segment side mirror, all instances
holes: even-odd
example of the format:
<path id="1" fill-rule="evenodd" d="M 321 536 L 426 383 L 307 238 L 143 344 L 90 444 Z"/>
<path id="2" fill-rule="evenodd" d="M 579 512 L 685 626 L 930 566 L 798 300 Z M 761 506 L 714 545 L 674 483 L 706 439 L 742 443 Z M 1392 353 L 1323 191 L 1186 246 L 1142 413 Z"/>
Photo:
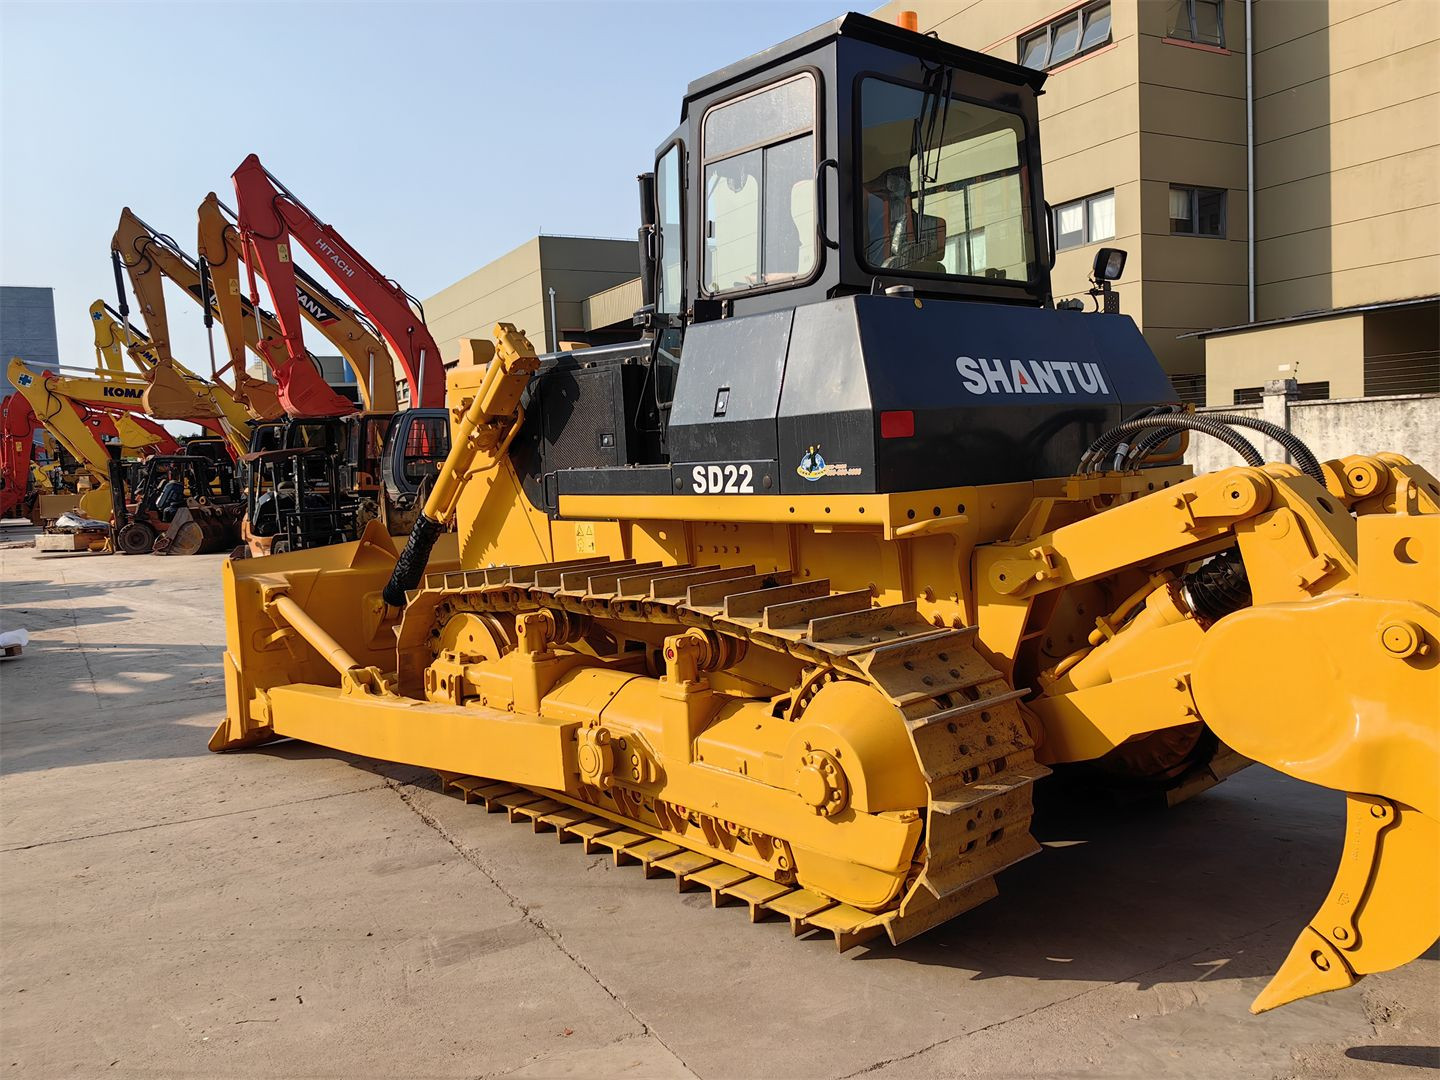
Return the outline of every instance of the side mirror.
<path id="1" fill-rule="evenodd" d="M 642 301 L 643 305 L 653 305 L 655 301 L 655 287 L 658 262 L 655 193 L 655 173 L 649 172 L 637 175 L 641 210 L 641 224 L 638 231 Z"/>

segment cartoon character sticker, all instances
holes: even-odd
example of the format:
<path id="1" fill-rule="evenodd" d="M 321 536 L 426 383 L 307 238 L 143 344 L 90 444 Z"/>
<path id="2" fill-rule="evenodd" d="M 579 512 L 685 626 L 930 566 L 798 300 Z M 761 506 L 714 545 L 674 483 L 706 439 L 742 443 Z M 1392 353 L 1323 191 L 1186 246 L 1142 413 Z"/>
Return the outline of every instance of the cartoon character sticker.
<path id="1" fill-rule="evenodd" d="M 802 456 L 797 472 L 802 477 L 809 481 L 817 481 L 826 475 L 826 463 L 817 446 L 812 444 Z"/>
<path id="2" fill-rule="evenodd" d="M 811 445 L 802 456 L 796 473 L 808 481 L 814 482 L 826 478 L 860 476 L 863 471 L 861 467 L 852 467 L 845 463 L 828 463 L 822 455 L 818 445 Z"/>

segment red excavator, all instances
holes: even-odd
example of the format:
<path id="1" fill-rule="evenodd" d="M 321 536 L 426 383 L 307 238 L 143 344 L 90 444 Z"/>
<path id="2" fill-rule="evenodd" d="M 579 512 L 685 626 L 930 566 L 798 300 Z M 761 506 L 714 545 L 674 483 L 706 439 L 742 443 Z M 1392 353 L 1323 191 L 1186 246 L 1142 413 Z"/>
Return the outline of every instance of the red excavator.
<path id="1" fill-rule="evenodd" d="M 399 361 L 410 386 L 412 407 L 443 407 L 444 373 L 439 351 L 419 310 L 419 302 L 360 255 L 334 228 L 324 223 L 251 154 L 233 173 L 239 230 L 251 279 L 251 301 L 259 302 L 254 277 L 257 270 L 269 289 L 290 363 L 305 357 L 300 306 L 296 294 L 296 269 L 290 252 L 291 237 L 295 237 L 340 288 L 381 333 Z"/>

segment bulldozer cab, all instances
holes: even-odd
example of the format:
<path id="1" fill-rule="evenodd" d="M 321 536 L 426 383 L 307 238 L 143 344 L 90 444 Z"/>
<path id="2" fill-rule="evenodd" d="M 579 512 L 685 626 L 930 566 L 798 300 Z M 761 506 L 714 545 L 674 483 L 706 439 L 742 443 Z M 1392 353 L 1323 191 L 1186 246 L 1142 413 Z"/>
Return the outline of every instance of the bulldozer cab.
<path id="1" fill-rule="evenodd" d="M 650 315 L 662 327 L 773 310 L 844 295 L 908 286 L 917 296 L 1039 306 L 1050 303 L 1050 270 L 1039 156 L 1037 98 L 1045 74 L 852 13 L 689 84 L 679 127 L 657 152 L 654 172 L 642 178 Z"/>
<path id="2" fill-rule="evenodd" d="M 654 171 L 640 176 L 643 306 L 636 316 L 641 341 L 546 356 L 528 390 L 511 457 L 531 505 L 559 517 L 565 496 L 874 494 L 1063 477 L 1099 433 L 1128 414 L 1175 400 L 1169 381 L 1131 319 L 1054 308 L 1050 280 L 1052 245 L 1041 179 L 1037 102 L 1045 74 L 852 13 L 690 84 L 676 131 L 657 148 Z"/>

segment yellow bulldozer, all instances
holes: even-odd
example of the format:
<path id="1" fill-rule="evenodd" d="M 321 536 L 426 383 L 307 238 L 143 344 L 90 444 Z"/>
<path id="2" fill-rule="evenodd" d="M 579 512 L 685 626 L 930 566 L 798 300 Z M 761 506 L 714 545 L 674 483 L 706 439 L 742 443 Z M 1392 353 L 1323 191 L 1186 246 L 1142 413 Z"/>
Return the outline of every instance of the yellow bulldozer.
<path id="1" fill-rule="evenodd" d="M 1179 802 L 1253 761 L 1348 795 L 1346 845 L 1333 889 L 1253 1008 L 1268 1009 L 1413 960 L 1440 929 L 1440 485 L 1425 469 L 1393 453 L 1322 462 L 1287 431 L 1248 418 L 1186 412 L 1132 321 L 1115 311 L 1124 252 L 1102 248 L 1095 262 L 1096 313 L 1054 301 L 1035 102 L 1045 74 L 853 14 L 691 83 L 675 130 L 641 179 L 643 305 L 637 342 L 537 356 L 521 331 L 501 323 L 494 343 L 471 341 L 447 385 L 453 446 L 403 551 L 373 523 L 358 542 L 227 564 L 226 716 L 209 745 L 220 752 L 286 737 L 437 770 L 447 789 L 633 863 L 851 945 L 881 936 L 900 943 L 996 895 L 996 874 L 1041 849 L 1029 830 L 1034 787 L 1054 771 Z M 1222 439 L 1244 464 L 1197 476 L 1179 460 L 1187 439 Z M 1291 461 L 1266 461 L 1252 440 L 1259 434 Z"/>

